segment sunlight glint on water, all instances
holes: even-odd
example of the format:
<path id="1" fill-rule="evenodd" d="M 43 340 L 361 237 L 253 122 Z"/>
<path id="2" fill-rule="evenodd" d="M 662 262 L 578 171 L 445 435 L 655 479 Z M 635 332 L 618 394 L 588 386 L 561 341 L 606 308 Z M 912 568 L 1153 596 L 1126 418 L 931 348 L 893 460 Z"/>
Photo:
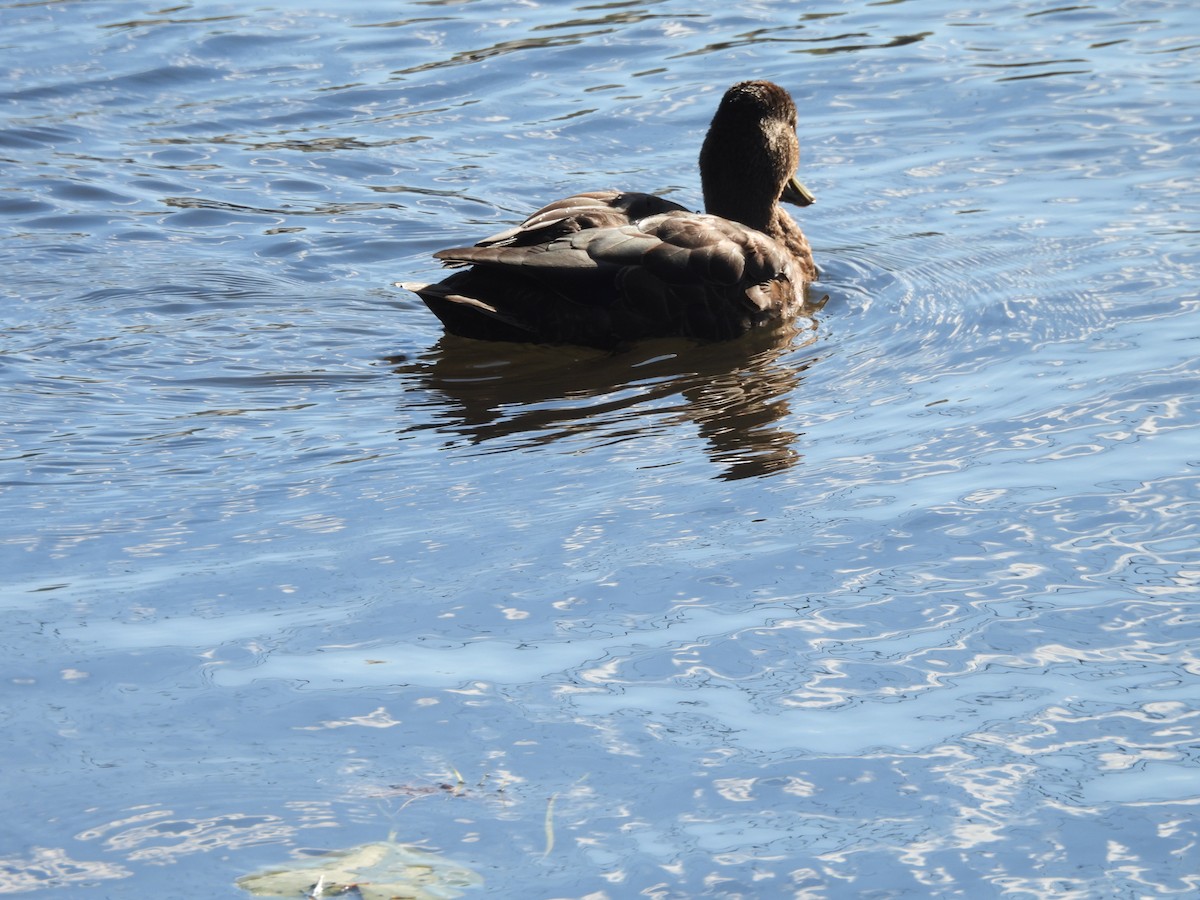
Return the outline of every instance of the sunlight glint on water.
<path id="1" fill-rule="evenodd" d="M 959 7 L 949 3 L 737 6 L 460 3 L 145 7 L 106 2 L 0 5 L 7 65 L 0 88 L 0 248 L 3 265 L 1 617 L 7 638 L 4 795 L 17 829 L 0 852 L 0 891 L 49 897 L 242 896 L 238 877 L 321 851 L 406 842 L 482 875 L 488 897 L 1122 897 L 1194 894 L 1200 524 L 1195 207 L 1195 17 L 1184 3 Z M 800 104 L 804 179 L 818 197 L 800 216 L 822 267 L 817 318 L 727 346 L 658 341 L 612 355 L 572 348 L 487 345 L 446 337 L 418 300 L 390 285 L 437 276 L 434 250 L 482 238 L 556 197 L 605 186 L 654 191 L 698 208 L 697 150 L 721 91 L 749 76 L 781 82 Z"/>

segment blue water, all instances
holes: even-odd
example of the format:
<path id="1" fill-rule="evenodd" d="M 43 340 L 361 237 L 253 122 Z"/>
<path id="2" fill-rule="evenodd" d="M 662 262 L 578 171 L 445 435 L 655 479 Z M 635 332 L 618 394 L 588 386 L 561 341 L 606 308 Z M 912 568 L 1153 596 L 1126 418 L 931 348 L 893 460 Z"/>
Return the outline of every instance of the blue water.
<path id="1" fill-rule="evenodd" d="M 690 5 L 680 2 L 219 3 L 18 2 L 0 1 L 0 470 L 3 661 L 0 892 L 56 897 L 246 897 L 234 880 L 301 855 L 397 838 L 479 872 L 493 897 L 1192 897 L 1200 887 L 1200 299 L 1200 125 L 1196 116 L 1200 22 L 1190 3 L 869 3 Z M 697 149 L 722 90 L 749 76 L 783 83 L 801 106 L 802 175 L 819 200 L 799 215 L 822 269 L 823 311 L 793 328 L 718 347 L 656 341 L 616 355 L 567 348 L 494 346 L 447 338 L 420 302 L 391 283 L 438 277 L 431 252 L 491 234 L 556 196 L 610 186 L 659 192 L 698 208 Z"/>

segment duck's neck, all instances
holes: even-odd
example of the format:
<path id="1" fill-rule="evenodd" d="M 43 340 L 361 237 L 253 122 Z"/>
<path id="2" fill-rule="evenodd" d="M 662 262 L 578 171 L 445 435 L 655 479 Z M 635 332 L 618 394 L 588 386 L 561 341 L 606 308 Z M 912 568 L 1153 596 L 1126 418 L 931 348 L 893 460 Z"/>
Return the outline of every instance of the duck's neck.
<path id="1" fill-rule="evenodd" d="M 713 166 L 706 165 L 702 154 L 702 185 L 706 212 L 739 223 L 763 233 L 785 246 L 802 269 L 806 280 L 813 280 L 817 273 L 809 244 L 798 225 L 778 202 L 779 187 L 765 193 L 754 186 L 774 182 L 774 177 L 721 177 L 713 173 Z"/>
<path id="2" fill-rule="evenodd" d="M 705 181 L 704 186 L 705 212 L 735 221 L 761 232 L 790 247 L 802 245 L 807 253 L 807 243 L 800 228 L 780 203 L 771 195 L 755 197 L 752 193 L 726 190 L 723 184 L 716 184 Z"/>
<path id="3" fill-rule="evenodd" d="M 704 178 L 702 185 L 706 212 L 727 219 L 736 221 L 753 229 L 776 236 L 770 232 L 779 215 L 790 221 L 777 202 L 777 197 L 745 189 L 745 183 L 738 183 L 740 179 L 713 178 Z"/>

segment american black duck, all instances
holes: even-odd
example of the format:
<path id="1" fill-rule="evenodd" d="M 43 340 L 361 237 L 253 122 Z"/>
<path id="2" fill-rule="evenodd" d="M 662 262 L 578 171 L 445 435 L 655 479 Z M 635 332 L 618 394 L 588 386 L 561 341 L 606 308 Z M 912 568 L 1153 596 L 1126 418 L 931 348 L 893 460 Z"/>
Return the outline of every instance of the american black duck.
<path id="1" fill-rule="evenodd" d="M 706 213 L 694 213 L 669 200 L 647 193 L 599 191 L 578 194 L 544 206 L 521 224 L 467 247 L 438 251 L 434 257 L 459 270 L 437 284 L 397 283 L 418 294 L 452 334 L 491 340 L 582 344 L 605 347 L 648 337 L 681 336 L 712 340 L 733 339 L 754 327 L 793 316 L 804 304 L 804 288 L 817 274 L 808 240 L 778 201 L 808 206 L 814 197 L 795 177 L 799 158 L 795 106 L 788 92 L 772 82 L 759 80 L 737 83 L 724 94 L 702 146 L 699 162 Z"/>

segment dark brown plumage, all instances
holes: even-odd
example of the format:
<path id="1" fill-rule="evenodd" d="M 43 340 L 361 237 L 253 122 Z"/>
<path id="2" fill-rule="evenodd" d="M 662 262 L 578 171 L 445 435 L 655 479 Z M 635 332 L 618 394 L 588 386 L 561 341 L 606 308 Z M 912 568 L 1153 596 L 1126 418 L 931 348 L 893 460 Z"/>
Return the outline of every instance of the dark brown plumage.
<path id="1" fill-rule="evenodd" d="M 434 256 L 459 271 L 436 284 L 397 283 L 417 293 L 452 334 L 494 340 L 570 343 L 606 347 L 647 337 L 682 336 L 714 340 L 734 338 L 756 326 L 793 315 L 803 305 L 805 285 L 817 277 L 809 245 L 798 226 L 779 205 L 780 200 L 807 206 L 814 198 L 795 178 L 799 157 L 794 102 L 784 89 L 768 81 L 746 81 L 730 87 L 719 104 L 700 153 L 700 166 L 706 213 L 699 214 L 655 195 L 606 191 L 583 193 L 547 205 L 521 224 L 468 247 L 443 250 Z"/>

